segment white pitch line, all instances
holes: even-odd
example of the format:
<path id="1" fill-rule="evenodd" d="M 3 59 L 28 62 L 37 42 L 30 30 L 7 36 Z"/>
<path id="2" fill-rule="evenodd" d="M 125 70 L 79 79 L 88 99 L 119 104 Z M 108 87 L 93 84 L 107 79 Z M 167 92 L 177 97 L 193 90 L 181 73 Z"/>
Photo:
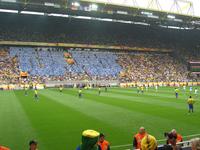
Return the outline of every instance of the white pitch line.
<path id="1" fill-rule="evenodd" d="M 132 144 L 123 144 L 125 145 L 121 145 L 111 146 L 111 148 L 115 148 L 126 147 L 134 145 Z M 200 136 L 200 134 L 193 134 L 191 135 L 183 136 L 183 138 L 192 137 Z M 162 142 L 167 140 L 165 139 L 159 139 L 161 140 L 157 140 L 157 142 Z"/>

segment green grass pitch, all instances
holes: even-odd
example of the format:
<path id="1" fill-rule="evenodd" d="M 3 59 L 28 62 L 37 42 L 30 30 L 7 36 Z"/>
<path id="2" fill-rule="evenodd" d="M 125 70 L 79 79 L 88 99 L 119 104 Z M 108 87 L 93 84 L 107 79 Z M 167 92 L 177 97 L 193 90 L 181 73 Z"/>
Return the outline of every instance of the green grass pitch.
<path id="1" fill-rule="evenodd" d="M 137 131 L 140 126 L 144 126 L 150 134 L 154 135 L 158 139 L 163 139 L 163 133 L 174 128 L 183 135 L 200 134 L 200 103 L 198 98 L 195 106 L 195 110 L 194 114 L 188 115 L 188 110 L 186 102 L 189 95 L 188 91 L 185 95 L 180 89 L 180 95 L 179 99 L 175 99 L 174 88 L 166 87 L 161 87 L 156 94 L 153 88 L 143 94 L 137 94 L 136 88 L 109 88 L 105 93 L 103 88 L 100 96 L 98 96 L 98 89 L 83 90 L 83 99 L 78 99 L 78 89 L 64 89 L 61 94 L 58 89 L 47 89 L 38 91 L 39 97 L 39 101 L 33 100 L 34 92 L 30 90 L 28 92 L 28 96 L 24 96 L 24 91 L 0 91 L 0 144 L 3 145 L 8 146 L 13 150 L 23 150 L 27 149 L 29 140 L 36 139 L 39 143 L 39 150 L 75 150 L 81 139 L 81 132 L 85 129 L 93 129 L 105 133 L 112 146 L 131 144 L 133 135 Z M 124 150 L 131 147 L 129 146 L 125 147 L 113 147 L 112 150 Z"/>

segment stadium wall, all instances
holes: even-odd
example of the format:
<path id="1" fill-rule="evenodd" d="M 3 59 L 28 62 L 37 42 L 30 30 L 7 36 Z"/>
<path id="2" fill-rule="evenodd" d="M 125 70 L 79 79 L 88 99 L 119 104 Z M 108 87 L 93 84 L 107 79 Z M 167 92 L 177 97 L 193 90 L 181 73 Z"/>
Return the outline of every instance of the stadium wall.
<path id="1" fill-rule="evenodd" d="M 175 86 L 179 86 L 177 87 L 181 86 L 185 86 L 183 85 L 190 86 L 200 86 L 200 82 L 130 82 L 128 83 L 120 83 L 120 87 L 132 87 L 141 86 L 143 85 L 151 87 L 156 86 L 173 86 L 171 87 Z"/>
<path id="2" fill-rule="evenodd" d="M 76 43 L 78 44 L 70 43 L 54 43 L 36 42 L 30 42 L 12 41 L 0 41 L 0 45 L 3 46 L 23 46 L 40 47 L 40 46 L 47 47 L 58 47 L 75 48 L 82 48 L 99 49 L 117 50 L 126 50 L 139 51 L 156 52 L 172 52 L 172 50 L 171 49 L 155 48 L 137 47 L 120 46 L 116 46 L 98 45 L 86 44 L 82 44 Z"/>
<path id="3" fill-rule="evenodd" d="M 141 86 L 147 86 L 152 87 L 156 86 L 167 87 L 167 86 L 174 87 L 179 87 L 184 85 L 189 86 L 200 86 L 200 82 L 147 82 L 139 82 L 125 83 L 121 83 L 118 81 L 107 81 L 98 80 L 94 81 L 51 81 L 47 82 L 44 84 L 34 84 L 34 88 L 35 86 L 39 89 L 50 88 L 59 87 L 60 85 L 64 85 L 62 86 L 70 88 L 74 87 L 75 88 L 81 85 L 84 87 L 88 87 L 86 86 L 93 87 L 100 87 L 98 86 L 106 87 L 104 86 L 113 87 L 121 87 L 123 88 Z M 24 86 L 29 87 L 29 86 L 27 83 L 26 85 L 22 84 L 0 84 L 0 90 L 20 90 L 24 89 Z"/>

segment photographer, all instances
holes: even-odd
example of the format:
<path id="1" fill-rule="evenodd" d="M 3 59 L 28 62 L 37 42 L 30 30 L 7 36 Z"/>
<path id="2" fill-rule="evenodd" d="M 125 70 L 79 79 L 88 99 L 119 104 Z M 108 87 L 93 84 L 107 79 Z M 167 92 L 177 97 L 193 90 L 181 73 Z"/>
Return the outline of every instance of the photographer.
<path id="1" fill-rule="evenodd" d="M 167 133 L 165 133 L 165 137 L 167 138 L 167 144 L 169 144 L 173 145 L 183 141 L 183 139 L 181 135 L 177 133 L 177 132 L 174 128 L 171 132 Z"/>
<path id="2" fill-rule="evenodd" d="M 167 133 L 164 133 L 164 135 L 166 138 L 167 139 L 166 144 L 171 144 L 172 146 L 176 146 L 176 143 L 177 135 L 175 135 L 171 132 Z"/>
<path id="3" fill-rule="evenodd" d="M 175 129 L 172 130 L 172 131 L 168 133 L 164 133 L 164 135 L 167 139 L 166 143 L 168 144 L 164 146 L 164 150 L 180 150 L 181 149 L 181 145 L 177 145 L 177 143 L 184 141 L 183 140 L 181 135 L 177 133 Z"/>

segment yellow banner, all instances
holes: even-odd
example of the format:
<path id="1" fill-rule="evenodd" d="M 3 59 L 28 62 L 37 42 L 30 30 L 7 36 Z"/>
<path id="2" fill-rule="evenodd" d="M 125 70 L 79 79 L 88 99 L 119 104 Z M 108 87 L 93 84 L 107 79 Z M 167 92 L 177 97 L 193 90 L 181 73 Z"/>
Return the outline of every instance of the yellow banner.
<path id="1" fill-rule="evenodd" d="M 27 77 L 28 75 L 28 73 L 26 72 L 20 72 L 20 77 Z"/>

